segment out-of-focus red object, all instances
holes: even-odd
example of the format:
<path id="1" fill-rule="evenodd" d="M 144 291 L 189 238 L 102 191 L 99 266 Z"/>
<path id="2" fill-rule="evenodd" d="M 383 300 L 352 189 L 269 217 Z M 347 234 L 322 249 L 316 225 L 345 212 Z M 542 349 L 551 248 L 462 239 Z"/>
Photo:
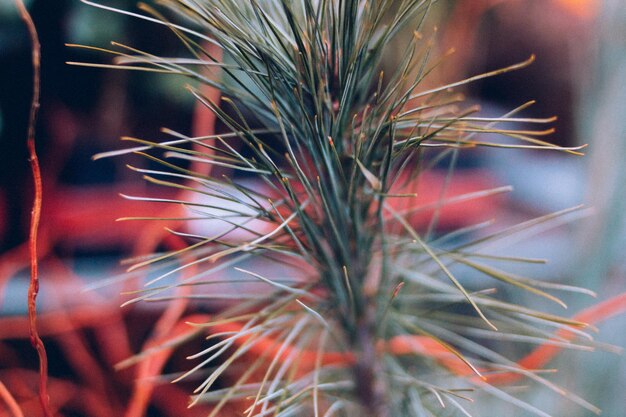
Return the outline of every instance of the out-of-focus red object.
<path id="1" fill-rule="evenodd" d="M 56 244 L 72 248 L 88 248 L 115 249 L 129 251 L 134 247 L 139 231 L 149 225 L 148 221 L 141 224 L 135 222 L 115 222 L 119 218 L 135 216 L 157 217 L 162 215 L 167 204 L 141 202 L 125 199 L 120 195 L 139 196 L 157 198 L 176 198 L 178 194 L 168 187 L 150 188 L 135 184 L 118 184 L 114 186 L 69 187 L 58 187 L 45 200 L 43 219 L 45 228 L 49 229 L 48 234 L 54 237 Z"/>
<path id="2" fill-rule="evenodd" d="M 553 0 L 562 6 L 567 10 L 580 17 L 585 18 L 593 18 L 597 13 L 600 6 L 601 2 L 600 0 Z"/>
<path id="3" fill-rule="evenodd" d="M 391 194 L 401 194 L 414 193 L 416 197 L 407 197 L 391 198 L 390 203 L 396 211 L 415 212 L 407 217 L 413 227 L 419 230 L 429 225 L 435 215 L 438 216 L 437 227 L 446 230 L 470 225 L 491 219 L 498 215 L 505 198 L 500 194 L 487 195 L 481 198 L 461 198 L 472 194 L 493 189 L 499 185 L 497 181 L 488 171 L 482 169 L 460 170 L 448 179 L 445 171 L 426 171 L 421 173 L 418 178 L 402 187 L 392 187 Z"/>

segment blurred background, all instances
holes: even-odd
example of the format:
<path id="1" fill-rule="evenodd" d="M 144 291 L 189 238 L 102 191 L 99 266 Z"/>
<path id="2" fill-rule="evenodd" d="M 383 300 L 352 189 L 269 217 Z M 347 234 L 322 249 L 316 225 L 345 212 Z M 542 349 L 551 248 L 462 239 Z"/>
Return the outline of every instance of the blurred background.
<path id="1" fill-rule="evenodd" d="M 121 286 L 111 285 L 95 292 L 81 292 L 85 286 L 116 277 L 123 269 L 119 260 L 142 252 L 137 241 L 142 225 L 113 222 L 117 217 L 152 214 L 155 207 L 121 199 L 119 193 L 156 195 L 162 190 L 154 190 L 125 166 L 145 164 L 142 160 L 123 157 L 91 161 L 94 154 L 124 147 L 120 136 L 162 140 L 161 126 L 189 135 L 194 131 L 194 99 L 183 87 L 190 81 L 170 76 L 71 66 L 66 61 L 108 63 L 111 56 L 65 45 L 78 44 L 108 48 L 112 40 L 167 57 L 183 53 L 178 40 L 166 28 L 87 6 L 76 0 L 26 0 L 42 42 L 42 94 L 36 140 L 45 183 L 41 237 L 42 294 L 40 298 L 40 325 L 51 359 L 51 394 L 55 407 L 66 416 L 123 416 L 133 388 L 134 370 L 114 371 L 113 365 L 140 350 L 160 312 L 158 308 L 144 305 L 119 310 Z M 626 3 L 622 0 L 440 0 L 436 5 L 427 34 L 436 27 L 439 56 L 452 47 L 457 51 L 446 60 L 431 83 L 449 82 L 516 63 L 535 53 L 537 62 L 525 70 L 471 84 L 465 92 L 470 103 L 480 103 L 484 115 L 499 116 L 531 99 L 537 102 L 524 113 L 529 117 L 558 116 L 550 141 L 565 146 L 588 144 L 585 157 L 542 151 L 479 150 L 460 154 L 456 175 L 460 192 L 486 186 L 513 185 L 514 191 L 503 200 L 493 200 L 487 210 L 504 226 L 583 203 L 588 207 L 547 230 L 539 230 L 492 252 L 549 259 L 548 266 L 520 266 L 517 273 L 587 288 L 598 293 L 598 300 L 626 290 L 626 221 Z M 13 392 L 28 416 L 40 415 L 36 398 L 36 355 L 29 345 L 25 315 L 28 279 L 26 242 L 32 201 L 32 183 L 25 144 L 28 112 L 32 90 L 30 43 L 12 0 L 0 0 L 0 380 Z M 626 362 L 623 356 L 604 353 L 566 352 L 553 364 L 561 371 L 551 379 L 602 408 L 604 416 L 623 417 L 626 404 Z M 520 394 L 554 416 L 587 416 L 589 412 L 540 389 Z M 626 347 L 626 317 L 618 317 L 599 326 L 598 341 Z M 201 410 L 182 411 L 158 394 L 148 408 L 150 416 L 203 415 Z M 486 215 L 483 210 L 441 219 L 440 228 L 473 224 Z M 495 401 L 478 414 L 488 417 L 527 415 Z M 568 315 L 594 303 L 594 299 L 579 295 L 568 300 Z M 185 388 L 163 384 L 155 388 L 171 398 L 184 396 Z M 106 3 L 130 10 L 136 6 L 129 0 L 112 0 Z M 176 363 L 169 363 L 165 369 L 176 369 Z M 523 300 L 534 307 L 536 299 Z M 510 297 L 526 297 L 511 291 Z M 0 403 L 0 416 L 7 415 Z"/>

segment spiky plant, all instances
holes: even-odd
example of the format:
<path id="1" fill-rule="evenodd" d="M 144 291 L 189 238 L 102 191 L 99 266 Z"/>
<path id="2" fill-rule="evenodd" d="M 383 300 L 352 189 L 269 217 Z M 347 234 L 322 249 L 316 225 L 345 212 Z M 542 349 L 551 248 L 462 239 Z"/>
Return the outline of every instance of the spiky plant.
<path id="1" fill-rule="evenodd" d="M 475 80 L 522 68 L 533 60 L 446 85 L 424 88 L 424 79 L 437 68 L 429 60 L 433 46 L 418 34 L 433 0 L 160 0 L 160 11 L 142 3 L 139 14 L 85 1 L 89 4 L 168 26 L 189 51 L 186 58 L 161 57 L 118 44 L 115 67 L 183 75 L 222 92 L 221 102 L 212 100 L 201 87 L 188 87 L 199 103 L 212 111 L 228 129 L 221 135 L 191 137 L 167 130 L 174 138 L 164 142 L 128 138 L 139 146 L 101 156 L 137 152 L 162 168 L 154 169 L 134 168 L 152 183 L 185 191 L 185 198 L 157 200 L 186 208 L 185 224 L 222 222 L 224 226 L 215 232 L 169 231 L 187 242 L 186 248 L 155 254 L 135 265 L 160 271 L 131 302 L 169 300 L 180 297 L 199 299 L 228 298 L 230 302 L 207 322 L 193 323 L 195 331 L 218 339 L 192 358 L 202 360 L 178 379 L 202 374 L 191 403 L 216 401 L 213 417 L 231 400 L 243 405 L 245 416 L 416 416 L 449 415 L 450 409 L 467 416 L 466 403 L 477 388 L 541 416 L 546 414 L 497 387 L 496 383 L 527 378 L 563 394 L 553 383 L 498 353 L 497 345 L 478 343 L 485 338 L 572 345 L 565 338 L 553 340 L 549 328 L 579 328 L 583 324 L 500 300 L 487 288 L 466 288 L 462 278 L 452 274 L 451 265 L 462 264 L 496 280 L 562 304 L 544 288 L 569 289 L 509 274 L 489 265 L 480 246 L 570 212 L 552 214 L 503 231 L 456 243 L 456 238 L 485 227 L 481 223 L 441 236 L 433 235 L 437 214 L 425 231 L 414 227 L 411 215 L 427 208 L 407 188 L 425 169 L 464 148 L 480 146 L 576 151 L 557 147 L 538 139 L 545 131 L 514 131 L 500 125 L 513 122 L 543 123 L 551 120 L 517 117 L 529 102 L 496 119 L 475 116 L 476 107 L 463 108 L 453 90 Z M 194 168 L 200 163 L 229 169 L 227 174 L 211 176 Z M 406 33 L 413 34 L 400 51 L 387 51 L 391 41 Z M 460 196 L 458 200 L 479 198 L 507 191 L 501 188 Z M 401 57 L 391 71 L 380 70 L 391 53 Z M 484 135 L 492 133 L 513 141 L 490 142 Z M 538 262 L 532 259 L 499 258 L 504 262 Z M 223 378 L 230 385 L 217 391 L 212 386 Z M 230 287 L 218 286 L 229 269 Z M 163 346 L 169 348 L 185 341 L 181 337 Z M 577 396 L 568 397 L 594 410 Z M 233 365 L 247 363 L 245 371 Z"/>

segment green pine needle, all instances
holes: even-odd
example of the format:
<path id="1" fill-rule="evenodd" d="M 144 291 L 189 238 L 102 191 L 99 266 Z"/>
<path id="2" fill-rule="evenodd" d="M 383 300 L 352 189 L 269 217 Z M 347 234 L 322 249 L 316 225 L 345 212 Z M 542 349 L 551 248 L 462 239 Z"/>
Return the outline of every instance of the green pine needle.
<path id="1" fill-rule="evenodd" d="M 178 287 L 192 290 L 184 296 L 210 306 L 211 299 L 228 298 L 232 302 L 210 322 L 194 324 L 198 334 L 214 333 L 218 341 L 190 358 L 204 358 L 177 381 L 203 370 L 210 372 L 194 392 L 191 403 L 216 402 L 215 416 L 228 401 L 251 398 L 246 416 L 342 415 L 403 416 L 449 415 L 446 406 L 468 417 L 474 389 L 482 390 L 534 414 L 547 415 L 532 405 L 478 379 L 458 374 L 424 352 L 400 357 L 384 347 L 396 337 L 426 337 L 438 342 L 478 375 L 510 368 L 543 385 L 554 386 L 534 372 L 518 368 L 492 345 L 479 344 L 482 339 L 546 343 L 585 349 L 588 345 L 551 341 L 550 325 L 559 328 L 582 327 L 580 323 L 498 299 L 494 290 L 475 287 L 449 271 L 452 263 L 461 263 L 496 280 L 562 304 L 549 290 L 581 291 L 564 285 L 541 283 L 491 267 L 487 261 L 540 263 L 544 260 L 494 256 L 480 251 L 480 246 L 558 219 L 571 211 L 556 213 L 452 247 L 443 243 L 485 227 L 477 224 L 432 240 L 437 213 L 428 231 L 415 230 L 409 219 L 417 212 L 509 191 L 507 186 L 444 199 L 435 204 L 394 211 L 393 199 L 416 198 L 413 193 L 397 193 L 393 189 L 452 152 L 480 146 L 521 149 L 540 149 L 578 154 L 581 148 L 558 147 L 540 139 L 552 129 L 512 130 L 509 123 L 546 124 L 555 119 L 515 116 L 532 103 L 527 103 L 499 118 L 478 117 L 474 107 L 462 108 L 462 97 L 455 91 L 475 81 L 525 68 L 535 59 L 433 88 L 423 88 L 424 80 L 439 68 L 430 61 L 434 44 L 417 36 L 433 0 L 160 0 L 155 7 L 142 4 L 138 13 L 84 0 L 86 4 L 169 27 L 188 53 L 186 57 L 162 57 L 115 42 L 111 49 L 69 45 L 114 55 L 113 64 L 71 63 L 95 67 L 156 72 L 184 77 L 221 91 L 223 101 L 215 103 L 198 88 L 188 87 L 199 103 L 214 113 L 228 129 L 224 134 L 194 137 L 163 129 L 172 139 L 165 141 L 123 138 L 137 146 L 96 155 L 95 159 L 132 153 L 158 164 L 158 169 L 131 168 L 151 183 L 178 191 L 180 198 L 152 198 L 130 195 L 125 198 L 181 206 L 187 214 L 168 217 L 135 217 L 122 220 L 184 220 L 188 223 L 221 223 L 226 230 L 205 237 L 189 231 L 169 231 L 189 242 L 188 247 L 137 260 L 128 271 L 153 270 L 157 273 L 126 303 L 175 300 Z M 394 71 L 382 72 L 391 40 L 407 38 L 405 53 Z M 189 168 L 197 163 L 226 169 L 229 173 L 218 178 Z M 216 391 L 212 386 L 226 374 L 233 385 Z M 216 60 L 205 47 L 210 44 L 222 49 L 223 60 Z M 150 354 L 147 350 L 119 365 L 128 366 Z M 158 348 L 173 348 L 188 340 L 178 338 Z M 565 397 L 595 412 L 595 408 L 574 396 Z M 267 349 L 266 354 L 249 359 L 259 345 Z M 324 358 L 343 354 L 343 363 Z M 230 281 L 230 292 L 216 292 Z M 238 180 L 243 173 L 256 183 Z M 238 324 L 238 329 L 226 331 L 223 326 Z M 278 274 L 271 275 L 276 268 L 291 271 Z M 243 372 L 233 365 L 247 363 Z M 311 357 L 311 368 L 301 366 Z M 497 142 L 504 136 L 516 141 Z"/>

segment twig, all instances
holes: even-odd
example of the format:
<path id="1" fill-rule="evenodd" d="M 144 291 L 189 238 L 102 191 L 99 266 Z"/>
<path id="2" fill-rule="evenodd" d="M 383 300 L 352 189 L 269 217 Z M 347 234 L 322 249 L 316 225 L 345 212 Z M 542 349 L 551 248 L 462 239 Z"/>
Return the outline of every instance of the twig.
<path id="1" fill-rule="evenodd" d="M 25 417 L 19 405 L 15 399 L 8 390 L 4 384 L 0 380 L 0 398 L 4 399 L 11 412 L 14 417 Z"/>
<path id="2" fill-rule="evenodd" d="M 50 406 L 49 397 L 47 393 L 48 365 L 45 347 L 37 331 L 36 320 L 37 316 L 36 307 L 36 299 L 39 289 L 37 246 L 37 238 L 41 213 L 42 195 L 42 183 L 41 172 L 35 146 L 35 126 L 37 114 L 40 105 L 39 101 L 40 95 L 40 45 L 35 25 L 22 0 L 15 0 L 19 13 L 29 32 L 32 46 L 33 86 L 33 94 L 31 104 L 28 128 L 27 144 L 34 185 L 34 200 L 31 215 L 31 220 L 29 236 L 30 256 L 31 276 L 28 294 L 28 304 L 29 326 L 31 344 L 37 351 L 39 359 L 39 371 L 40 377 L 39 398 L 45 417 L 53 417 Z"/>

